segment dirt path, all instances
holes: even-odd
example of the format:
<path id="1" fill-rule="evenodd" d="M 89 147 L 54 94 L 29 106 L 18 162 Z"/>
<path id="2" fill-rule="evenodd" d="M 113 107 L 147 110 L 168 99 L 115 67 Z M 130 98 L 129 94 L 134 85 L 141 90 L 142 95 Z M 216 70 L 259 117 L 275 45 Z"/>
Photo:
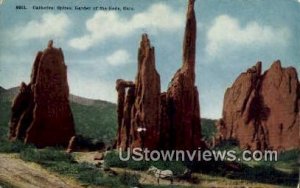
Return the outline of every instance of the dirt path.
<path id="1" fill-rule="evenodd" d="M 73 180 L 62 177 L 54 173 L 49 172 L 40 166 L 34 163 L 26 162 L 18 158 L 16 154 L 4 154 L 0 153 L 0 181 L 2 180 L 16 187 L 21 188 L 38 188 L 43 187 L 48 188 L 46 187 L 57 188 L 81 188 L 81 186 Z"/>

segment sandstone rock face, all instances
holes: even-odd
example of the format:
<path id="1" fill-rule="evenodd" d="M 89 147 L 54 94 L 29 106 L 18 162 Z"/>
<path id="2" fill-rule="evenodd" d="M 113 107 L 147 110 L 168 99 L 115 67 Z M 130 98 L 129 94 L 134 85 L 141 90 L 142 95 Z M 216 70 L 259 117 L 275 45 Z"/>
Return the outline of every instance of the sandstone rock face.
<path id="1" fill-rule="evenodd" d="M 299 133 L 300 119 L 299 115 L 300 97 L 300 88 L 296 70 L 291 67 L 282 69 L 280 61 L 276 61 L 272 65 L 263 75 L 261 72 L 261 62 L 259 62 L 253 67 L 240 75 L 231 87 L 227 89 L 224 98 L 223 117 L 218 123 L 218 136 L 220 140 L 225 140 L 232 139 L 237 140 L 242 148 L 249 149 L 260 149 L 258 150 L 272 149 L 281 151 L 295 148 L 299 148 Z"/>
<path id="2" fill-rule="evenodd" d="M 125 81 L 119 78 L 116 82 L 116 89 L 118 93 L 118 103 L 117 110 L 118 118 L 118 122 L 117 143 L 117 147 L 119 147 L 124 149 L 128 147 L 129 147 L 130 132 L 131 118 L 131 110 L 135 100 L 135 86 L 133 82 L 129 81 Z"/>
<path id="3" fill-rule="evenodd" d="M 156 70 L 155 61 L 155 54 L 154 47 L 151 47 L 148 37 L 144 34 L 142 37 L 138 54 L 138 73 L 136 77 L 135 84 L 135 96 L 136 96 L 133 108 L 132 109 L 132 124 L 131 128 L 132 142 L 132 148 L 141 146 L 142 148 L 146 147 L 149 149 L 153 149 L 157 148 L 159 139 L 159 129 L 160 107 L 160 77 Z"/>
<path id="4" fill-rule="evenodd" d="M 151 46 L 147 35 L 143 35 L 141 40 L 138 58 L 138 71 L 134 86 L 122 80 L 117 80 L 118 102 L 118 115 L 119 125 L 117 147 L 122 149 L 138 147 L 152 149 L 196 149 L 205 145 L 201 140 L 200 112 L 198 94 L 195 84 L 195 63 L 196 41 L 196 22 L 194 8 L 194 0 L 190 0 L 188 4 L 186 27 L 183 49 L 183 65 L 177 72 L 172 80 L 167 92 L 160 93 L 160 77 L 155 68 L 155 61 L 154 48 Z M 126 94 L 125 87 L 129 87 Z"/>
<path id="5" fill-rule="evenodd" d="M 168 117 L 170 125 L 172 137 L 171 142 L 172 146 L 171 147 L 175 149 L 196 149 L 203 146 L 203 142 L 201 140 L 201 129 L 200 118 L 199 97 L 197 88 L 195 85 L 195 63 L 196 41 L 196 21 L 194 9 L 194 1 L 189 1 L 187 14 L 187 18 L 185 32 L 183 47 L 183 64 L 181 68 L 177 71 L 171 82 L 167 92 L 167 101 Z"/>
<path id="6" fill-rule="evenodd" d="M 159 141 L 159 129 L 160 107 L 160 77 L 156 70 L 155 63 L 154 48 L 150 46 L 150 41 L 145 33 L 142 37 L 138 54 L 138 72 L 136 78 L 135 83 L 129 82 L 119 79 L 116 83 L 116 89 L 118 93 L 118 124 L 119 122 L 117 147 L 122 149 L 139 147 L 153 149 L 158 147 Z M 128 89 L 126 94 L 126 88 Z"/>
<path id="7" fill-rule="evenodd" d="M 71 137 L 75 135 L 73 118 L 68 99 L 69 91 L 67 80 L 67 73 L 62 50 L 53 47 L 53 42 L 50 41 L 47 49 L 37 54 L 32 70 L 31 81 L 28 85 L 24 84 L 21 85 L 20 92 L 15 99 L 12 108 L 12 116 L 10 124 L 10 140 L 19 139 L 24 140 L 25 143 L 30 143 L 34 144 L 38 147 L 53 146 L 58 145 L 67 146 Z"/>
<path id="8" fill-rule="evenodd" d="M 161 133 L 160 142 L 160 149 L 166 150 L 171 149 L 172 143 L 171 144 L 171 139 L 173 135 L 172 133 L 170 121 L 168 116 L 169 112 L 167 102 L 167 94 L 168 93 L 165 92 L 161 93 L 160 112 L 161 112 L 160 117 L 160 135 Z"/>
<path id="9" fill-rule="evenodd" d="M 265 112 L 266 116 L 269 114 L 268 118 L 264 118 L 264 124 L 268 132 L 268 143 L 271 148 L 278 149 L 286 149 L 299 148 L 300 130 L 299 131 L 300 123 L 300 116 L 299 112 L 300 106 L 300 87 L 296 69 L 291 67 L 287 68 L 282 68 L 281 63 L 277 60 L 271 67 L 264 75 L 263 78 L 260 92 L 261 100 L 264 105 Z"/>

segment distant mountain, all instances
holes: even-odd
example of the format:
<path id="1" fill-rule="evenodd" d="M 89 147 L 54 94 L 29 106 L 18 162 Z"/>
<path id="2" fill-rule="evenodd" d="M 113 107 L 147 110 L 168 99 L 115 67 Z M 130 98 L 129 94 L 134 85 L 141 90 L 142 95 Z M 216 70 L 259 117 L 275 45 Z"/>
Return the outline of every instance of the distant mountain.
<path id="1" fill-rule="evenodd" d="M 102 107 L 100 106 L 112 105 L 116 105 L 116 104 L 106 101 L 94 99 L 91 99 L 78 96 L 71 94 L 70 94 L 69 98 L 70 102 L 72 102 L 83 105 L 90 106 L 98 106 Z"/>

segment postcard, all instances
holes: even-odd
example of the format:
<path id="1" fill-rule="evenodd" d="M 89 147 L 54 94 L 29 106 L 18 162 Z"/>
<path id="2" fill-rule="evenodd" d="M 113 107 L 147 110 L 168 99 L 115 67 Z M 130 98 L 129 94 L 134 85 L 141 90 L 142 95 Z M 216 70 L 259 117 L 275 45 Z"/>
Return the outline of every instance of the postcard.
<path id="1" fill-rule="evenodd" d="M 0 0 L 0 184 L 0 188 L 9 187 L 142 187 L 299 187 L 300 157 L 300 86 L 298 74 L 300 69 L 300 0 L 294 0 L 85 0 Z"/>

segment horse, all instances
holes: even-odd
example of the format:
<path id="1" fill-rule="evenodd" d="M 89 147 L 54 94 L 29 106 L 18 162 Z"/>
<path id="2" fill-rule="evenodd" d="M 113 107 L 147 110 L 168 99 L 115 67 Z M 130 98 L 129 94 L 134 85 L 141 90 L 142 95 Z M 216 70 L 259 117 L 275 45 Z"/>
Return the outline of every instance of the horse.
<path id="1" fill-rule="evenodd" d="M 159 184 L 159 179 L 166 179 L 171 181 L 171 184 L 173 184 L 173 177 L 174 179 L 173 172 L 170 170 L 161 170 L 153 166 L 152 166 L 146 171 L 149 173 L 153 173 L 154 175 L 157 179 L 157 183 Z"/>

